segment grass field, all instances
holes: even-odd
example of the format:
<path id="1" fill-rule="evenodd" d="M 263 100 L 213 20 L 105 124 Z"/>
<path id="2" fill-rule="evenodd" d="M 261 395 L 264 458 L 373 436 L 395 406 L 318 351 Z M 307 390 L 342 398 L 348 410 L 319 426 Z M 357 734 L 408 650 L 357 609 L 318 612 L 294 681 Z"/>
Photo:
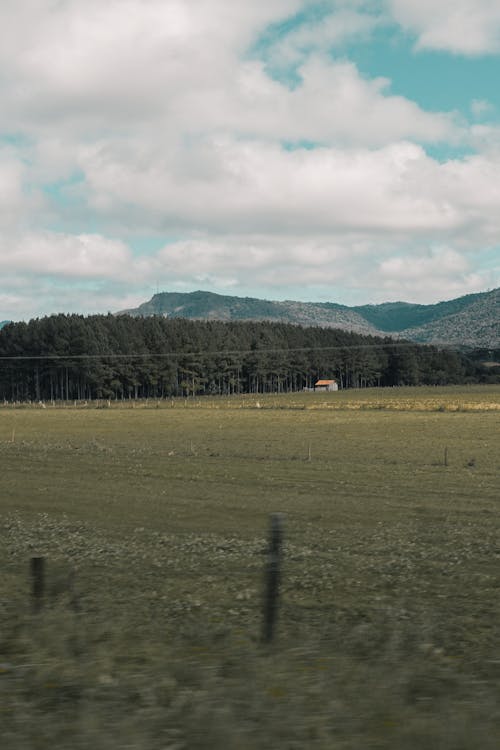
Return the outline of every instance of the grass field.
<path id="1" fill-rule="evenodd" d="M 2 749 L 119 748 L 158 750 L 285 748 L 487 750 L 500 747 L 500 387 L 392 389 L 293 395 L 45 406 L 0 406 L 0 741 Z M 260 644 L 262 589 L 268 523 L 270 512 L 284 512 L 286 537 L 280 616 L 276 639 L 271 647 Z M 39 554 L 47 557 L 48 585 L 43 612 L 32 614 L 28 560 Z"/>

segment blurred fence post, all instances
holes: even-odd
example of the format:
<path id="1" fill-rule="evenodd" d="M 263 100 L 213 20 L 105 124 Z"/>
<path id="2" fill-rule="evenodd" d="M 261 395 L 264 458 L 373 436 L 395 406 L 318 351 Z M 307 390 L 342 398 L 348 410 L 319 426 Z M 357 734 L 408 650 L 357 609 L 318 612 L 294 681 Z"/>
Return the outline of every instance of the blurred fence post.
<path id="1" fill-rule="evenodd" d="M 42 557 L 31 557 L 30 566 L 32 581 L 32 598 L 33 612 L 37 613 L 41 611 L 43 603 L 45 584 L 45 559 Z"/>
<path id="2" fill-rule="evenodd" d="M 270 535 L 268 557 L 266 566 L 264 600 L 262 639 L 264 643 L 269 643 L 273 640 L 278 611 L 279 597 L 279 589 L 281 573 L 282 546 L 283 538 L 283 516 L 280 514 L 271 514 Z"/>

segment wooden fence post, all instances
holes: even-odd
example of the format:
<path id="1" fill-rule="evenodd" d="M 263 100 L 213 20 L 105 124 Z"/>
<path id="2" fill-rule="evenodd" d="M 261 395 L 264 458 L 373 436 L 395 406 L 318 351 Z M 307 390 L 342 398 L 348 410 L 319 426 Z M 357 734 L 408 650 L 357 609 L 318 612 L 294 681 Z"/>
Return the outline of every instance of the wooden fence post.
<path id="1" fill-rule="evenodd" d="M 262 638 L 263 642 L 268 643 L 272 642 L 274 635 L 278 611 L 279 595 L 279 589 L 281 573 L 282 546 L 283 538 L 283 516 L 280 514 L 272 514 L 270 525 L 270 538 L 267 563 L 266 567 L 264 601 Z"/>
<path id="2" fill-rule="evenodd" d="M 32 557 L 30 563 L 32 581 L 32 595 L 33 611 L 35 614 L 41 611 L 43 603 L 45 584 L 45 559 L 42 557 Z"/>

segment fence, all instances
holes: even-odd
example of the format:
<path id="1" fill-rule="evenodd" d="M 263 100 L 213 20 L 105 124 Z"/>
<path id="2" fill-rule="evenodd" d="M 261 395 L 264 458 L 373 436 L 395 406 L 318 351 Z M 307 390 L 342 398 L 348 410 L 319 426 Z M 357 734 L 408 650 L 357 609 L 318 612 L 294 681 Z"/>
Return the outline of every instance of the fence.
<path id="1" fill-rule="evenodd" d="M 267 558 L 264 571 L 264 575 L 261 641 L 268 644 L 274 640 L 278 618 L 283 551 L 284 521 L 283 515 L 275 513 L 270 516 L 269 544 L 267 552 Z M 47 573 L 46 561 L 44 557 L 31 557 L 30 562 L 31 590 L 32 610 L 36 616 L 42 611 L 44 604 Z M 74 609 L 78 607 L 77 598 L 74 591 L 74 581 L 72 577 L 69 585 L 72 589 L 72 602 Z"/>

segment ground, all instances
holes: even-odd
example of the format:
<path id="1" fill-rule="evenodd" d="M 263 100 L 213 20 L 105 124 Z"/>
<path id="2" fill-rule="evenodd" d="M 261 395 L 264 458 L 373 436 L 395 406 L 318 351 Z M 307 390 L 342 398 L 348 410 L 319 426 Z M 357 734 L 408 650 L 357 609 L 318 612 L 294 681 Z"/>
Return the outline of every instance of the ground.
<path id="1" fill-rule="evenodd" d="M 497 748 L 500 742 L 500 598 L 499 593 L 500 387 L 379 389 L 335 393 L 136 402 L 0 407 L 0 705 L 3 748 L 132 748 L 154 750 L 205 748 L 440 748 Z M 267 529 L 271 512 L 284 513 L 285 534 L 280 611 L 275 641 L 269 647 L 260 642 Z M 47 559 L 47 590 L 42 611 L 34 614 L 28 561 L 39 554 Z"/>

